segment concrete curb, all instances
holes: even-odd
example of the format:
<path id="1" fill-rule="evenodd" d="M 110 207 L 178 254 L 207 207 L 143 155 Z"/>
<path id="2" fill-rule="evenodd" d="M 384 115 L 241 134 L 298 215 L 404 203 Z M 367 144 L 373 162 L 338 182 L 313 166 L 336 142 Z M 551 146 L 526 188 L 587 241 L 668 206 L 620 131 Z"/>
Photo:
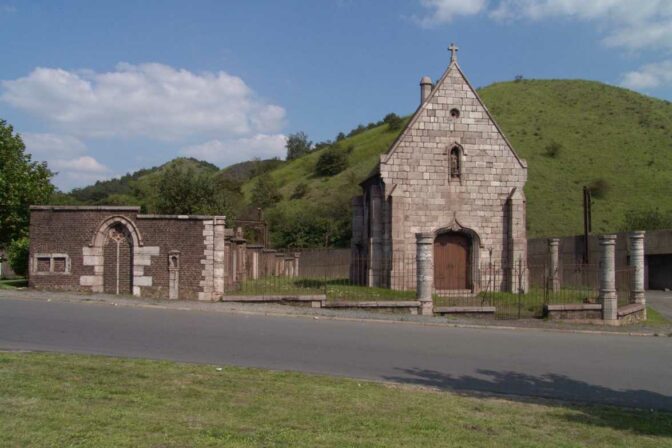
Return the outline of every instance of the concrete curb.
<path id="1" fill-rule="evenodd" d="M 198 309 L 186 306 L 167 306 L 160 303 L 151 303 L 139 301 L 135 303 L 110 301 L 102 299 L 92 299 L 85 295 L 80 298 L 60 298 L 56 299 L 32 296 L 34 297 L 10 297 L 9 300 L 22 300 L 52 302 L 79 303 L 86 304 L 129 307 L 183 311 L 214 312 L 234 314 L 270 316 L 300 318 L 316 320 L 329 320 L 384 324 L 407 324 L 429 327 L 457 328 L 487 330 L 532 331 L 551 332 L 569 334 L 614 335 L 623 336 L 648 337 L 672 337 L 672 333 L 668 335 L 663 333 L 637 331 L 625 332 L 599 330 L 526 327 L 499 325 L 484 325 L 464 323 L 412 321 L 397 319 L 377 319 L 373 317 L 359 317 L 324 315 L 314 315 L 295 313 L 286 313 L 281 311 L 230 309 L 216 309 L 208 310 Z M 211 302 L 214 303 L 227 303 L 225 302 Z M 5 298 L 0 296 L 0 300 Z"/>

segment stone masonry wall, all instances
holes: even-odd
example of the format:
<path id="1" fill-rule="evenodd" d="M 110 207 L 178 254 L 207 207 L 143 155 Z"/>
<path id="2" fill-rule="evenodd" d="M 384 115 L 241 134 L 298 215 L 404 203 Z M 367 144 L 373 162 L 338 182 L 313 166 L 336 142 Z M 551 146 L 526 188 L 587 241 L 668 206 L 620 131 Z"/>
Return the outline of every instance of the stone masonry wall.
<path id="1" fill-rule="evenodd" d="M 131 256 L 133 293 L 145 297 L 169 298 L 169 254 L 177 254 L 179 258 L 179 299 L 197 299 L 203 287 L 205 251 L 204 222 L 212 217 L 176 217 L 140 215 L 137 207 L 45 207 L 31 208 L 30 237 L 31 268 L 29 280 L 31 288 L 103 292 L 103 269 L 105 265 L 105 249 L 93 247 L 92 243 L 103 222 L 114 216 L 121 216 L 134 227 L 142 241 L 133 245 Z M 57 260 L 67 257 L 69 269 L 65 272 L 37 272 L 35 256 L 57 254 Z"/>

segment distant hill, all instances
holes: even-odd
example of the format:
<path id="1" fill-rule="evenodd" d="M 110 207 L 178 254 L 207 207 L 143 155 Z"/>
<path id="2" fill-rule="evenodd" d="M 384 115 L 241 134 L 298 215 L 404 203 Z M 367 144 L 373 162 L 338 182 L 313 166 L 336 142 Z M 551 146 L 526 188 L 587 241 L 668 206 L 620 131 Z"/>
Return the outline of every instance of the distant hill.
<path id="1" fill-rule="evenodd" d="M 672 106 L 669 102 L 641 95 L 632 91 L 596 82 L 575 80 L 523 80 L 516 82 L 502 82 L 480 89 L 479 93 L 519 155 L 528 161 L 529 177 L 526 188 L 529 237 L 558 236 L 580 233 L 582 228 L 581 199 L 583 185 L 589 185 L 594 191 L 593 232 L 617 231 L 623 227 L 625 212 L 632 210 L 655 210 L 672 211 Z M 189 159 L 177 159 L 231 180 L 242 183 L 242 191 L 249 202 L 252 189 L 260 174 L 266 172 L 278 186 L 282 197 L 269 213 L 279 227 L 289 221 L 301 219 L 308 213 L 324 213 L 327 220 L 342 220 L 339 231 L 346 235 L 350 197 L 359 193 L 358 183 L 363 180 L 399 133 L 381 125 L 341 140 L 337 146 L 347 154 L 348 168 L 334 176 L 320 177 L 315 175 L 315 164 L 325 148 L 288 162 L 245 162 L 217 171 L 214 166 Z M 112 199 L 137 200 L 137 192 L 149 197 L 148 190 L 165 165 L 73 192 L 72 196 L 81 201 L 105 202 L 104 194 L 109 191 Z M 346 244 L 342 237 L 337 244 Z"/>

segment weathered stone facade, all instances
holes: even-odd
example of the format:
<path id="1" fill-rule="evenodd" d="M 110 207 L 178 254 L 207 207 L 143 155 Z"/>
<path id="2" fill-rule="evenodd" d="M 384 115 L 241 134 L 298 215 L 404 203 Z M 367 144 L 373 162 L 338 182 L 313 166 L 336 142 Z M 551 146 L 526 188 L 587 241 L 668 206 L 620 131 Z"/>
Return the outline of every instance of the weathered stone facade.
<path id="1" fill-rule="evenodd" d="M 89 207 L 33 206 L 31 210 L 30 233 L 30 286 L 37 288 L 132 294 L 136 296 L 212 300 L 223 294 L 223 273 L 215 261 L 223 260 L 224 238 L 224 217 L 141 215 L 139 207 Z M 46 259 L 67 261 L 66 269 L 46 269 L 41 265 Z"/>
<path id="2" fill-rule="evenodd" d="M 527 178 L 527 165 L 515 152 L 454 59 L 435 86 L 426 76 L 421 81 L 421 105 L 399 137 L 381 158 L 376 170 L 362 183 L 363 195 L 353 199 L 353 260 L 367 259 L 365 268 L 351 270 L 352 278 L 368 285 L 407 289 L 415 288 L 415 278 L 395 271 L 405 270 L 410 256 L 416 253 L 416 233 L 430 233 L 434 235 L 434 290 L 465 290 L 472 293 L 484 289 L 517 291 L 528 287 L 524 268 L 527 254 L 524 184 Z M 448 273 L 444 270 L 461 271 Z"/>

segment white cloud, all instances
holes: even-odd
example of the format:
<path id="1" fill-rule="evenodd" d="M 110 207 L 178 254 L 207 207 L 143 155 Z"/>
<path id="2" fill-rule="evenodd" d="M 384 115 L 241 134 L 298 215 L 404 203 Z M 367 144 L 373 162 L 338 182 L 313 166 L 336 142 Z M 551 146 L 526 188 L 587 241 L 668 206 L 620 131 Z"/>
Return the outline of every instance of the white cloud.
<path id="1" fill-rule="evenodd" d="M 54 68 L 37 68 L 25 77 L 1 82 L 3 90 L 0 99 L 17 108 L 32 114 L 69 133 L 81 137 L 146 137 L 169 141 L 187 137 L 208 135 L 214 138 L 233 138 L 262 133 L 275 133 L 282 127 L 285 115 L 284 108 L 263 101 L 238 77 L 222 72 L 194 73 L 183 69 L 179 70 L 163 64 L 151 63 L 136 65 L 121 63 L 111 72 L 99 73 L 88 70 L 72 71 Z"/>
<path id="2" fill-rule="evenodd" d="M 645 65 L 637 70 L 625 73 L 621 85 L 632 89 L 643 90 L 654 89 L 666 85 L 672 85 L 672 60 L 662 61 L 662 62 Z"/>
<path id="3" fill-rule="evenodd" d="M 603 43 L 608 46 L 633 50 L 649 47 L 672 49 L 672 2 L 668 0 L 501 0 L 490 10 L 490 17 L 499 20 L 511 20 L 522 19 L 539 20 L 557 18 L 566 18 L 593 22 L 599 25 L 600 32 L 604 35 Z"/>
<path id="4" fill-rule="evenodd" d="M 72 136 L 48 133 L 24 133 L 21 136 L 26 146 L 27 151 L 35 156 L 49 160 L 56 159 L 60 159 L 85 153 L 87 149 L 85 144 L 80 140 Z"/>
<path id="5" fill-rule="evenodd" d="M 486 0 L 421 0 L 421 5 L 425 8 L 430 10 L 428 14 L 416 20 L 424 27 L 430 27 L 451 22 L 456 16 L 464 16 L 475 15 L 485 9 L 486 5 Z"/>
<path id="6" fill-rule="evenodd" d="M 278 157 L 283 158 L 286 152 L 285 148 L 286 136 L 279 134 L 270 135 L 264 134 L 259 134 L 251 137 L 225 141 L 219 140 L 213 140 L 197 145 L 187 147 L 180 150 L 183 154 L 224 166 L 243 161 L 252 159 L 256 157 L 263 159 Z"/>
<path id="7" fill-rule="evenodd" d="M 62 190 L 66 191 L 76 187 L 80 187 L 94 183 L 95 181 L 108 179 L 112 177 L 111 170 L 106 166 L 90 156 L 81 156 L 76 158 L 66 159 L 56 159 L 49 162 L 49 167 L 57 173 L 54 179 L 54 183 Z"/>

